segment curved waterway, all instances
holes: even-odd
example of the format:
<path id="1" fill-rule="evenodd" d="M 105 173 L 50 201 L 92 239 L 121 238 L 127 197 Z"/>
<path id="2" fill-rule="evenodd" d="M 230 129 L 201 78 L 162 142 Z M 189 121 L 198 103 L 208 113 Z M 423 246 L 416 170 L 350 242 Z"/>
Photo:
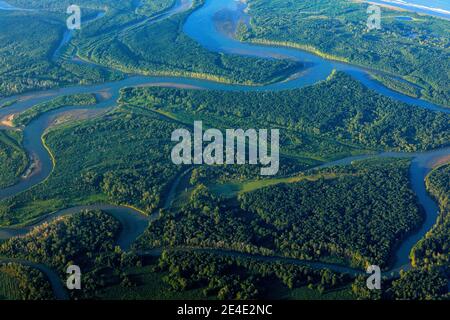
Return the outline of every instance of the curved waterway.
<path id="1" fill-rule="evenodd" d="M 420 14 L 424 14 L 446 19 L 450 20 L 450 3 L 446 0 L 388 0 L 368 0 L 368 2 L 384 6 L 392 7 L 411 12 L 416 12 Z"/>
<path id="2" fill-rule="evenodd" d="M 63 36 L 60 43 L 54 52 L 52 56 L 53 61 L 54 60 L 58 59 L 64 46 L 68 44 L 71 41 L 75 34 L 75 30 L 71 30 L 67 29 Z M 100 11 L 94 17 L 82 21 L 82 24 L 85 24 L 96 21 L 96 20 L 100 19 L 106 15 L 106 12 L 102 11 Z"/>
<path id="3" fill-rule="evenodd" d="M 57 272 L 45 265 L 28 261 L 22 259 L 6 258 L 0 258 L 0 264 L 16 263 L 36 269 L 42 272 L 47 278 L 52 288 L 53 293 L 54 297 L 58 300 L 68 300 L 69 296 Z"/>
<path id="4" fill-rule="evenodd" d="M 19 95 L 0 100 L 0 104 L 10 101 L 16 101 L 13 105 L 0 109 L 0 119 L 12 114 L 17 114 L 39 103 L 45 102 L 60 96 L 81 93 L 95 93 L 105 97 L 96 106 L 90 107 L 69 106 L 43 114 L 24 128 L 24 147 L 28 154 L 40 163 L 37 170 L 14 186 L 0 190 L 0 201 L 11 197 L 29 189 L 45 180 L 53 170 L 52 158 L 41 139 L 47 129 L 59 115 L 76 110 L 94 110 L 100 112 L 105 112 L 115 106 L 121 88 L 141 86 L 159 86 L 228 91 L 272 91 L 295 89 L 310 85 L 327 78 L 333 69 L 346 72 L 369 88 L 381 94 L 406 103 L 436 112 L 450 113 L 450 109 L 444 108 L 423 100 L 412 98 L 388 89 L 370 77 L 368 71 L 359 67 L 326 59 L 301 50 L 242 43 L 225 34 L 218 32 L 214 20 L 215 13 L 225 10 L 242 15 L 242 3 L 232 0 L 207 0 L 205 4 L 190 15 L 184 26 L 184 32 L 209 50 L 223 53 L 262 57 L 274 59 L 287 58 L 305 62 L 309 67 L 301 76 L 285 81 L 264 86 L 231 85 L 189 78 L 173 77 L 130 76 L 123 80 L 96 85 L 76 86 Z M 438 213 L 438 206 L 426 191 L 424 180 L 435 164 L 450 155 L 450 147 L 433 151 L 420 153 L 384 153 L 351 157 L 328 163 L 322 166 L 345 165 L 354 161 L 376 156 L 383 157 L 411 157 L 412 161 L 410 172 L 411 186 L 417 195 L 418 200 L 425 210 L 425 220 L 422 226 L 399 245 L 391 272 L 403 268 L 407 268 L 409 264 L 409 254 L 412 248 L 435 223 Z M 144 231 L 150 220 L 157 216 L 146 217 L 132 208 L 98 204 L 99 205 L 70 208 L 48 215 L 26 227 L 0 228 L 0 239 L 7 239 L 13 236 L 21 236 L 29 232 L 32 227 L 60 216 L 72 214 L 83 209 L 101 209 L 115 216 L 122 223 L 123 229 L 117 243 L 125 250 L 129 249 L 134 240 Z M 172 15 L 189 9 L 193 2 L 189 0 L 178 0 L 175 6 L 156 19 L 166 18 Z M 327 267 L 334 269 L 351 271 L 353 269 L 335 265 L 311 262 L 307 262 L 308 265 L 319 268 Z M 174 197 L 168 196 L 168 206 Z M 175 185 L 170 190 L 177 190 Z M 175 178 L 175 183 L 180 180 Z"/>

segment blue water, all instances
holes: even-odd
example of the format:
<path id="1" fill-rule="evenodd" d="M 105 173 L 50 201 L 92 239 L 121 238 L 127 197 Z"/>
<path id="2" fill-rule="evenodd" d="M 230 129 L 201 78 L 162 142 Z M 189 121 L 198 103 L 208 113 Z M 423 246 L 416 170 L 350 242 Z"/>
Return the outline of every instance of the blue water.
<path id="1" fill-rule="evenodd" d="M 57 48 L 54 52 L 52 59 L 55 60 L 60 56 L 62 48 L 69 43 L 75 34 L 75 30 L 71 30 L 67 29 L 64 33 L 60 43 Z M 102 12 L 98 12 L 96 16 L 90 19 L 82 20 L 82 25 L 85 24 L 95 21 L 105 16 L 107 12 L 100 11 Z"/>
<path id="2" fill-rule="evenodd" d="M 397 16 L 396 18 L 397 20 L 406 21 L 412 21 L 413 19 L 412 17 L 406 16 Z"/>
<path id="3" fill-rule="evenodd" d="M 435 111 L 449 112 L 449 109 L 446 110 L 426 101 L 409 97 L 389 89 L 377 81 L 371 78 L 366 69 L 348 64 L 325 59 L 308 52 L 296 49 L 249 44 L 238 41 L 224 34 L 218 33 L 214 21 L 214 14 L 223 10 L 227 10 L 231 12 L 237 12 L 242 9 L 239 3 L 233 0 L 207 0 L 205 5 L 200 9 L 191 14 L 184 25 L 184 32 L 203 46 L 209 50 L 222 53 L 236 54 L 261 57 L 278 58 L 287 58 L 302 62 L 306 62 L 310 67 L 304 75 L 288 82 L 283 82 L 255 89 L 249 87 L 249 90 L 279 90 L 292 89 L 311 85 L 327 78 L 334 69 L 345 72 L 362 83 L 367 87 L 381 94 L 406 103 Z"/>
<path id="4" fill-rule="evenodd" d="M 446 0 L 404 0 L 406 1 L 398 0 L 367 0 L 374 3 L 389 5 L 415 12 L 423 14 L 433 15 L 434 16 L 443 18 L 450 19 L 450 1 Z"/>
<path id="5" fill-rule="evenodd" d="M 379 93 L 404 102 L 434 111 L 438 111 L 449 114 L 450 110 L 425 101 L 412 98 L 388 89 L 371 78 L 365 69 L 350 65 L 324 59 L 304 51 L 293 49 L 263 46 L 242 43 L 218 32 L 213 21 L 214 14 L 224 9 L 236 11 L 241 9 L 234 0 L 207 0 L 205 5 L 191 14 L 184 25 L 184 31 L 191 37 L 205 47 L 212 51 L 270 58 L 289 58 L 304 62 L 310 66 L 305 74 L 293 80 L 260 87 L 252 86 L 227 85 L 208 81 L 177 77 L 150 77 L 140 76 L 130 77 L 121 81 L 96 85 L 70 87 L 36 93 L 30 95 L 26 94 L 4 99 L 0 103 L 12 100 L 19 100 L 13 105 L 0 110 L 0 117 L 25 110 L 36 104 L 52 99 L 58 96 L 79 93 L 96 93 L 107 91 L 112 96 L 94 107 L 98 110 L 106 110 L 115 105 L 121 88 L 142 85 L 157 85 L 167 86 L 173 84 L 198 88 L 231 91 L 285 90 L 303 87 L 327 78 L 333 69 L 344 71 L 368 87 Z M 413 162 L 410 171 L 412 188 L 417 195 L 419 201 L 426 210 L 425 222 L 418 231 L 407 238 L 400 246 L 396 254 L 395 269 L 408 263 L 408 256 L 414 244 L 422 238 L 435 222 L 438 214 L 438 208 L 435 202 L 428 194 L 425 188 L 424 181 L 425 177 L 431 169 L 430 163 L 445 156 L 450 154 L 450 148 L 443 148 L 432 152 L 410 154 L 404 153 L 384 153 L 379 156 L 400 157 L 413 157 Z M 35 154 L 41 163 L 40 171 L 16 185 L 6 189 L 0 190 L 0 200 L 24 191 L 42 181 L 51 173 L 53 166 L 47 150 L 42 146 L 40 138 L 45 130 L 54 118 L 63 112 L 77 109 L 86 109 L 86 107 L 67 107 L 47 113 L 31 122 L 24 130 L 24 146 L 29 154 Z M 357 158 L 353 157 L 341 160 L 326 165 L 349 163 L 354 160 L 363 159 L 369 156 L 364 156 Z M 186 6 L 187 0 L 180 0 L 177 4 Z"/>

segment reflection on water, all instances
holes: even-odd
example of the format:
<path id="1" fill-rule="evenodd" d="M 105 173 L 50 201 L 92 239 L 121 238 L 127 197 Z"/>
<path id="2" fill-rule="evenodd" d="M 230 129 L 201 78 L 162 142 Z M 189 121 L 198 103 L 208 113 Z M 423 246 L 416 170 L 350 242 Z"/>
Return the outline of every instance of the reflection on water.
<path id="1" fill-rule="evenodd" d="M 333 69 L 344 71 L 370 88 L 379 93 L 407 103 L 415 105 L 431 110 L 449 113 L 449 109 L 442 108 L 431 103 L 406 96 L 388 89 L 372 79 L 364 69 L 341 63 L 324 59 L 304 51 L 293 49 L 253 45 L 239 42 L 228 36 L 217 32 L 214 17 L 216 13 L 226 9 L 230 12 L 239 12 L 240 8 L 234 0 L 207 0 L 205 5 L 190 15 L 185 24 L 184 31 L 191 37 L 210 50 L 225 53 L 238 53 L 247 55 L 271 58 L 286 57 L 309 63 L 312 67 L 303 75 L 292 80 L 260 87 L 235 85 L 229 85 L 208 81 L 176 77 L 150 77 L 140 76 L 130 77 L 121 81 L 96 85 L 70 87 L 46 91 L 32 95 L 25 94 L 0 100 L 0 104 L 18 99 L 18 102 L 0 110 L 0 118 L 13 113 L 17 113 L 27 109 L 34 105 L 47 101 L 59 96 L 80 93 L 104 93 L 104 99 L 94 107 L 98 111 L 106 110 L 115 105 L 121 88 L 148 85 L 191 87 L 227 91 L 248 91 L 281 90 L 298 88 L 313 84 L 326 78 Z M 436 221 L 438 207 L 428 194 L 425 188 L 424 179 L 431 169 L 430 163 L 435 163 L 450 154 L 450 148 L 443 148 L 435 151 L 420 153 L 399 153 L 391 152 L 379 154 L 378 157 L 414 157 L 410 171 L 412 188 L 415 192 L 421 205 L 425 208 L 426 214 L 425 221 L 419 230 L 407 238 L 399 247 L 396 256 L 395 268 L 408 264 L 408 256 L 414 244 L 421 239 Z M 51 173 L 53 166 L 49 153 L 41 143 L 41 137 L 47 127 L 58 115 L 71 110 L 80 110 L 87 107 L 65 107 L 45 114 L 31 122 L 24 130 L 24 147 L 29 154 L 33 154 L 40 160 L 41 170 L 18 184 L 0 191 L 0 200 L 4 199 L 24 191 L 41 182 Z M 348 164 L 356 160 L 360 160 L 373 156 L 365 156 L 351 157 L 326 164 L 325 166 Z M 190 7 L 191 2 L 187 0 L 178 0 L 176 6 L 169 11 L 173 13 Z M 132 239 L 128 238 L 123 244 L 125 248 Z M 164 17 L 171 15 L 165 12 Z M 97 206 L 101 209 L 106 206 Z"/>
<path id="2" fill-rule="evenodd" d="M 412 21 L 413 19 L 412 17 L 406 16 L 399 16 L 395 17 L 397 20 L 404 21 Z"/>
<path id="3" fill-rule="evenodd" d="M 355 161 L 359 161 L 373 157 L 384 158 L 413 158 L 410 169 L 410 175 L 411 187 L 417 196 L 419 202 L 425 210 L 425 219 L 421 227 L 403 241 L 400 245 L 396 252 L 396 257 L 393 268 L 396 269 L 403 267 L 409 263 L 409 254 L 416 243 L 425 236 L 427 232 L 431 229 L 436 222 L 439 212 L 438 206 L 433 198 L 428 193 L 425 186 L 425 178 L 438 163 L 439 165 L 441 159 L 448 159 L 450 152 L 450 147 L 433 151 L 418 153 L 388 152 L 381 153 L 377 155 L 368 155 L 356 156 L 343 159 L 328 163 L 317 168 L 323 168 L 338 165 L 348 165 Z"/>
<path id="4" fill-rule="evenodd" d="M 52 59 L 55 60 L 60 56 L 61 52 L 61 51 L 66 44 L 68 44 L 73 37 L 75 33 L 75 30 L 71 30 L 67 29 L 64 33 L 63 37 L 60 43 L 56 49 L 52 56 Z M 95 21 L 105 16 L 106 12 L 102 11 L 97 13 L 97 15 L 92 18 L 84 20 L 82 20 L 82 25 L 88 23 Z"/>
<path id="5" fill-rule="evenodd" d="M 0 10 L 20 10 L 20 9 L 13 6 L 4 1 L 2 1 L 0 0 Z"/>
<path id="6" fill-rule="evenodd" d="M 369 88 L 376 91 L 381 94 L 409 104 L 436 111 L 450 112 L 450 109 L 441 108 L 424 100 L 412 98 L 389 89 L 371 77 L 366 70 L 349 64 L 328 60 L 308 52 L 297 49 L 250 44 L 238 41 L 228 35 L 218 32 L 216 27 L 215 18 L 217 12 L 232 12 L 238 17 L 242 17 L 245 6 L 242 3 L 231 0 L 207 0 L 204 6 L 203 6 L 188 17 L 183 29 L 185 33 L 209 50 L 223 53 L 236 54 L 259 57 L 274 58 L 284 57 L 307 63 L 310 67 L 305 76 L 298 77 L 289 81 L 258 88 L 254 90 L 281 90 L 298 88 L 313 84 L 319 81 L 324 80 L 329 76 L 333 69 L 346 72 Z"/>

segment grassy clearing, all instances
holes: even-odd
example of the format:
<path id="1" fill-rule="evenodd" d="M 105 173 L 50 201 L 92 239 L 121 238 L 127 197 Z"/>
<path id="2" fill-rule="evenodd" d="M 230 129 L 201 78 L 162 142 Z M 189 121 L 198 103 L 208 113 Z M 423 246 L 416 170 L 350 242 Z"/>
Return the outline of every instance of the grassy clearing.
<path id="1" fill-rule="evenodd" d="M 228 197 L 234 197 L 239 194 L 250 192 L 263 188 L 280 184 L 285 183 L 294 183 L 304 181 L 316 181 L 320 179 L 333 179 L 337 177 L 337 175 L 333 173 L 329 174 L 319 174 L 308 176 L 302 176 L 304 175 L 290 177 L 269 179 L 261 180 L 256 180 L 241 182 L 235 182 L 220 184 L 213 185 L 209 186 L 210 191 L 217 195 Z"/>

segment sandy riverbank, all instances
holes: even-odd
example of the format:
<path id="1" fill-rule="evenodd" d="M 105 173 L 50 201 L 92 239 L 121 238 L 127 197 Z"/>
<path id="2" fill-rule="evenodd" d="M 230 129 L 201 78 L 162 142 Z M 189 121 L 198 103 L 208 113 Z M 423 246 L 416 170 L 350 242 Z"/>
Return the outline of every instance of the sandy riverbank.
<path id="1" fill-rule="evenodd" d="M 14 127 L 13 121 L 15 116 L 15 114 L 10 114 L 12 115 L 8 115 L 0 120 L 0 124 L 1 126 L 10 127 Z"/>

